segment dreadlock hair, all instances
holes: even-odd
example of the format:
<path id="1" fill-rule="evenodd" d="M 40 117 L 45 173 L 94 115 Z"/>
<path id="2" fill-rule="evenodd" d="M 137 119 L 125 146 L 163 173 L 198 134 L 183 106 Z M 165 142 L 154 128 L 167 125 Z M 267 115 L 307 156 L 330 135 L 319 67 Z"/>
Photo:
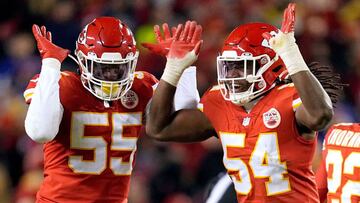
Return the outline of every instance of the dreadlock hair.
<path id="1" fill-rule="evenodd" d="M 342 83 L 340 74 L 336 73 L 332 67 L 324 65 L 320 65 L 319 62 L 311 62 L 308 66 L 313 75 L 317 78 L 320 83 L 329 96 L 332 102 L 334 107 L 336 107 L 336 104 L 339 100 L 343 92 L 343 88 L 350 85 Z"/>

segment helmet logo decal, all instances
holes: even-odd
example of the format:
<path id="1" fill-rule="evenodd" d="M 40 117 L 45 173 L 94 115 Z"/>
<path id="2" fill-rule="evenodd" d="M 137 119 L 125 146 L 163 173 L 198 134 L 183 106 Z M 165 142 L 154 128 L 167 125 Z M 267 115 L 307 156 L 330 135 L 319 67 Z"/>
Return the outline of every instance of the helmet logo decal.
<path id="1" fill-rule="evenodd" d="M 128 109 L 132 109 L 136 107 L 138 105 L 139 101 L 138 95 L 134 92 L 134 91 L 131 90 L 127 91 L 125 95 L 122 97 L 121 98 L 121 104 Z"/>
<path id="2" fill-rule="evenodd" d="M 272 129 L 278 127 L 281 121 L 281 117 L 279 112 L 275 108 L 271 108 L 271 109 L 264 113 L 263 116 L 263 122 L 266 127 L 270 129 Z"/>
<path id="3" fill-rule="evenodd" d="M 82 32 L 80 34 L 78 38 L 78 42 L 79 44 L 83 44 L 86 45 L 87 31 L 88 25 L 86 25 Z"/>
<path id="4" fill-rule="evenodd" d="M 264 47 L 271 48 L 269 43 L 268 40 L 264 39 L 263 40 L 261 43 L 262 46 Z M 270 33 L 273 37 L 274 35 L 275 37 L 276 33 L 275 31 L 271 31 Z"/>
<path id="5" fill-rule="evenodd" d="M 245 50 L 241 47 L 239 46 L 241 45 L 237 45 L 237 49 L 238 47 L 241 51 L 245 52 Z"/>
<path id="6" fill-rule="evenodd" d="M 261 44 L 264 48 L 265 47 L 271 48 L 269 43 L 268 40 L 264 39 L 263 40 Z"/>

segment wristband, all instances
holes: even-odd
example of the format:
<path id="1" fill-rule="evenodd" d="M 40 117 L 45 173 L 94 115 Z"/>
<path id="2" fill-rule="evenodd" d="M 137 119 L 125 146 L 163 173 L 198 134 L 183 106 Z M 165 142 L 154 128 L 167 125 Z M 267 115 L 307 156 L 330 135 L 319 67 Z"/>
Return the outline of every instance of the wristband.
<path id="1" fill-rule="evenodd" d="M 294 43 L 294 44 L 288 47 L 287 51 L 284 52 L 279 54 L 283 61 L 288 71 L 289 75 L 293 75 L 301 71 L 309 71 L 309 69 L 302 56 L 298 47 L 296 43 Z"/>
<path id="2" fill-rule="evenodd" d="M 269 42 L 272 48 L 276 51 L 283 61 L 290 76 L 301 71 L 309 71 L 309 69 L 302 56 L 298 47 L 298 46 L 295 41 L 294 34 L 293 32 L 284 34 L 280 31 L 272 38 L 271 38 Z"/>
<path id="3" fill-rule="evenodd" d="M 182 74 L 184 70 L 190 66 L 197 58 L 197 56 L 195 53 L 195 51 L 191 51 L 186 54 L 183 58 L 167 58 L 167 62 L 162 76 L 161 79 L 172 85 L 176 87 Z"/>

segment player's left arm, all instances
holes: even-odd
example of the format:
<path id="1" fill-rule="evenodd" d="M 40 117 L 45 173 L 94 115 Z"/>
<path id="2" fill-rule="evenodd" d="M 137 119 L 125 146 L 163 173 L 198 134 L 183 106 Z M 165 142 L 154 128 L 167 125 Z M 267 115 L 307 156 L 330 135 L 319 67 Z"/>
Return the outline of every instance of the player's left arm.
<path id="1" fill-rule="evenodd" d="M 331 99 L 315 76 L 312 74 L 304 60 L 295 41 L 294 35 L 295 13 L 295 3 L 290 3 L 288 7 L 284 12 L 284 17 L 281 29 L 275 36 L 271 36 L 269 33 L 264 33 L 263 37 L 267 38 L 272 49 L 280 56 L 284 63 L 299 95 L 302 101 L 302 105 L 297 110 L 295 115 L 300 131 L 303 135 L 309 135 L 313 138 L 314 134 L 307 131 L 315 131 L 323 129 L 330 121 L 333 115 L 333 109 Z"/>

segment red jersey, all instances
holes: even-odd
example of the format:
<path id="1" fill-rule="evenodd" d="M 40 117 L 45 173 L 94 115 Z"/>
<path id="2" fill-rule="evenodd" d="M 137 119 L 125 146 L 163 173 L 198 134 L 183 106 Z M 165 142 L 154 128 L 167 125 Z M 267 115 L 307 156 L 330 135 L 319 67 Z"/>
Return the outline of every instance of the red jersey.
<path id="1" fill-rule="evenodd" d="M 132 88 L 120 100 L 112 101 L 109 108 L 104 108 L 104 102 L 94 96 L 83 87 L 79 75 L 71 72 L 62 72 L 60 82 L 60 100 L 64 111 L 58 134 L 52 141 L 44 144 L 44 180 L 37 196 L 37 202 L 127 202 L 131 174 L 134 164 L 137 141 L 144 116 L 145 107 L 153 94 L 153 85 L 158 82 L 153 75 L 145 72 L 136 72 Z M 35 87 L 37 81 L 35 77 L 29 84 L 27 90 Z M 30 103 L 31 95 L 25 99 Z"/>
<path id="2" fill-rule="evenodd" d="M 297 129 L 295 117 L 295 110 L 302 103 L 292 83 L 275 88 L 258 101 L 249 113 L 245 111 L 243 107 L 236 105 L 229 101 L 224 100 L 219 90 L 219 88 L 215 87 L 204 95 L 201 101 L 203 105 L 203 111 L 208 117 L 218 134 L 224 151 L 223 163 L 234 184 L 237 195 L 238 202 L 261 203 L 265 202 L 270 203 L 277 203 L 281 202 L 288 203 L 311 203 L 318 202 L 318 196 L 314 179 L 314 174 L 311 168 L 316 145 L 316 139 L 309 141 L 301 137 Z"/>
<path id="3" fill-rule="evenodd" d="M 324 140 L 322 156 L 322 162 L 317 172 L 316 177 L 317 185 L 318 183 L 320 197 L 325 200 L 327 192 L 327 202 L 331 203 L 335 202 L 340 203 L 360 203 L 360 123 L 341 123 L 332 126 L 328 131 Z"/>

